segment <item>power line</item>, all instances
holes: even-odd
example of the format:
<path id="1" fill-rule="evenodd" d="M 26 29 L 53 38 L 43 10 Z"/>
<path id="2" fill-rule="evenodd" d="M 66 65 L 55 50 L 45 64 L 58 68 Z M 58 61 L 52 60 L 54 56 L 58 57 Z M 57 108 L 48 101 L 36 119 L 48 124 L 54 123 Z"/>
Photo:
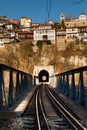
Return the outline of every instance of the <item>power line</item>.
<path id="1" fill-rule="evenodd" d="M 5 11 L 1 5 L 0 4 L 0 8 L 2 12 L 6 15 L 7 15 L 6 11 Z"/>
<path id="2" fill-rule="evenodd" d="M 48 0 L 46 0 L 46 22 L 48 19 Z"/>
<path id="3" fill-rule="evenodd" d="M 46 20 L 49 21 L 50 17 L 51 9 L 52 1 L 51 0 L 47 0 L 46 3 Z"/>
<path id="4" fill-rule="evenodd" d="M 79 4 L 85 0 L 79 0 L 74 2 L 72 3 L 74 4 Z"/>
<path id="5" fill-rule="evenodd" d="M 50 18 L 51 8 L 51 0 L 50 0 L 49 5 L 48 16 L 48 22 Z"/>

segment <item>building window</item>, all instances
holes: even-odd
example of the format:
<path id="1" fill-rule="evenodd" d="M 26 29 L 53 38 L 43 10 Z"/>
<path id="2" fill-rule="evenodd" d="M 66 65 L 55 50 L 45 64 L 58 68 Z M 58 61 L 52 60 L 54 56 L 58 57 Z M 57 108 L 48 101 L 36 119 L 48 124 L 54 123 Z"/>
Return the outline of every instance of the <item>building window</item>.
<path id="1" fill-rule="evenodd" d="M 84 28 L 84 31 L 86 31 L 86 28 Z"/>
<path id="2" fill-rule="evenodd" d="M 43 40 L 47 40 L 47 35 L 43 35 Z"/>
<path id="3" fill-rule="evenodd" d="M 19 34 L 19 38 L 25 38 L 25 35 L 21 34 L 20 36 Z"/>

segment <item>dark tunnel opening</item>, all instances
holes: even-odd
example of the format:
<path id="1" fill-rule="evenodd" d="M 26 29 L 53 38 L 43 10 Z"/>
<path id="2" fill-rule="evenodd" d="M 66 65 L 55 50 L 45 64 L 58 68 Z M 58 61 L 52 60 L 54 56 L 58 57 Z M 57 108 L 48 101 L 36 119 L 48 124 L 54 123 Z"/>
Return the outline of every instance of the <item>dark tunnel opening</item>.
<path id="1" fill-rule="evenodd" d="M 41 70 L 39 73 L 38 78 L 39 76 L 39 82 L 49 82 L 49 75 L 48 71 L 44 70 Z"/>

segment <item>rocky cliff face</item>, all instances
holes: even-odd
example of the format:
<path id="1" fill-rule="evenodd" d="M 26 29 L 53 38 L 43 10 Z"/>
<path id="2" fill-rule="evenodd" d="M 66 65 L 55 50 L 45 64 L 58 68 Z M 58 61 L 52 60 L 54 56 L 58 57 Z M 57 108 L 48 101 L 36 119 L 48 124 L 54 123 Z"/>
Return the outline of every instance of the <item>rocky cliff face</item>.
<path id="1" fill-rule="evenodd" d="M 0 48 L 0 63 L 5 64 L 12 67 L 22 70 L 31 74 L 33 73 L 33 69 L 35 65 L 44 65 L 42 66 L 50 65 L 54 65 L 55 69 L 55 73 L 59 73 L 76 68 L 78 67 L 87 65 L 87 47 L 86 43 L 76 44 L 69 44 L 65 50 L 61 50 L 60 52 L 57 45 L 50 45 L 44 44 L 40 46 L 33 46 L 28 43 L 29 44 L 24 43 L 26 44 L 13 44 L 5 45 L 5 47 L 4 48 Z"/>

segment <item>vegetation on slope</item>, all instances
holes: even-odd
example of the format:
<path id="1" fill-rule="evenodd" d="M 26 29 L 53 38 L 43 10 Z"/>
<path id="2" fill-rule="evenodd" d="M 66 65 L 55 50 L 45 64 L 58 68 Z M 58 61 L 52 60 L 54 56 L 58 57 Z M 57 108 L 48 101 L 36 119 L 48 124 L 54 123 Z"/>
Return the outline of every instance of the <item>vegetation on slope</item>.
<path id="1" fill-rule="evenodd" d="M 33 49 L 34 46 L 30 43 L 22 43 L 20 44 L 13 44 L 5 45 L 5 47 L 4 48 L 0 48 L 0 63 L 5 64 L 14 68 L 19 69 L 21 70 L 32 74 L 33 72 L 34 65 L 43 65 L 42 61 L 42 57 L 45 57 L 45 61 L 44 61 L 46 65 L 54 65 L 56 73 L 64 72 L 64 71 L 72 69 L 78 67 L 73 64 L 71 65 L 69 64 L 69 60 L 71 56 L 75 56 L 78 55 L 80 57 L 84 56 L 87 57 L 87 44 L 85 43 L 76 44 L 74 43 L 69 44 L 67 48 L 64 50 L 59 51 L 57 47 L 57 45 L 48 45 L 50 44 L 37 45 L 37 50 L 35 53 Z"/>

